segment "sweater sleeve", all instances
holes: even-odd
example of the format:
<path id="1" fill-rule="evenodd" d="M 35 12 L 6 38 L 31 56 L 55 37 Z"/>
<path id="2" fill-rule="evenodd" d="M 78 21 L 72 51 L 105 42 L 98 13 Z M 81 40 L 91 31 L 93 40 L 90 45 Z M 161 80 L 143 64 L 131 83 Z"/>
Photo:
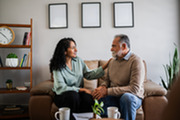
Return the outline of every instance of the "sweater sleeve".
<path id="1" fill-rule="evenodd" d="M 138 95 L 139 92 L 141 92 L 142 87 L 141 87 L 143 83 L 144 79 L 145 72 L 144 69 L 143 61 L 141 59 L 137 59 L 133 61 L 131 68 L 130 82 L 129 83 L 127 86 L 114 87 L 108 88 L 108 95 L 118 96 L 124 93 L 128 93 L 127 92 L 131 93 L 135 95 Z"/>
<path id="2" fill-rule="evenodd" d="M 53 71 L 54 83 L 53 91 L 56 92 L 57 95 L 61 94 L 63 92 L 73 90 L 73 91 L 77 91 L 78 92 L 80 88 L 73 86 L 69 86 L 66 84 L 64 79 L 60 71 L 56 70 L 58 71 Z"/>

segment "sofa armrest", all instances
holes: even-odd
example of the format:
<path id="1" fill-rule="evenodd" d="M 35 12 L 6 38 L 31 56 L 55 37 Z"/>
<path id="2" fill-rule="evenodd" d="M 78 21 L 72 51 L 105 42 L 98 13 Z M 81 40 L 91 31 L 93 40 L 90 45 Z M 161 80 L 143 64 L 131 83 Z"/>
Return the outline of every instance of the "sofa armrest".
<path id="1" fill-rule="evenodd" d="M 164 120 L 160 118 L 163 116 L 163 112 L 168 103 L 168 101 L 166 97 L 164 96 L 152 96 L 144 98 L 143 103 L 144 119 L 145 120 Z"/>
<path id="2" fill-rule="evenodd" d="M 166 89 L 165 89 L 161 86 L 149 80 L 148 79 L 145 83 L 144 81 L 144 95 L 145 97 L 152 96 L 162 96 L 166 95 L 167 92 Z"/>
<path id="3" fill-rule="evenodd" d="M 49 95 L 53 97 L 54 96 L 54 92 L 52 91 L 53 85 L 53 84 L 52 80 L 47 80 L 42 82 L 41 82 L 37 85 L 31 89 L 30 94 L 31 96 L 36 95 Z"/>

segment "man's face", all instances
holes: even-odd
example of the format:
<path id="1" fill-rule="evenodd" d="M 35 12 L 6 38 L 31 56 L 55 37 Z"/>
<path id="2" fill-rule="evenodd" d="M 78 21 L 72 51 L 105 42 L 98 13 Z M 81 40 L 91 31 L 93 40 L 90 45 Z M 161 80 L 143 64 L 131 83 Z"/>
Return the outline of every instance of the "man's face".
<path id="1" fill-rule="evenodd" d="M 122 55 L 122 47 L 119 46 L 121 46 L 119 42 L 119 39 L 121 38 L 117 37 L 113 40 L 112 44 L 111 53 L 112 51 L 112 56 L 115 57 L 121 57 Z"/>

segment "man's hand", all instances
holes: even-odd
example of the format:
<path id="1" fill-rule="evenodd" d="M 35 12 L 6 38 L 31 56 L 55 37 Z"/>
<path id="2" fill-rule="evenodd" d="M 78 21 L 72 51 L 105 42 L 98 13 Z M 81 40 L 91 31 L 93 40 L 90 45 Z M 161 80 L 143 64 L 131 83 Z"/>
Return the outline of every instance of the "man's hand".
<path id="1" fill-rule="evenodd" d="M 93 91 L 92 95 L 93 97 L 93 98 L 98 100 L 103 97 L 105 97 L 107 94 L 107 88 L 105 86 L 101 86 L 97 88 Z"/>
<path id="2" fill-rule="evenodd" d="M 91 95 L 92 93 L 93 92 L 85 88 L 80 88 L 79 92 L 84 92 Z"/>

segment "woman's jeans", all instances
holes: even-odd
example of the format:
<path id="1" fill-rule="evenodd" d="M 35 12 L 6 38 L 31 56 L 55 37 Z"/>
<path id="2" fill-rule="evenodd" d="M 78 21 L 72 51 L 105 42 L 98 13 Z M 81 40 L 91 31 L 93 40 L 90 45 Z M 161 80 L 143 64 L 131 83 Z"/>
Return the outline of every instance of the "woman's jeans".
<path id="1" fill-rule="evenodd" d="M 119 96 L 107 96 L 103 98 L 100 99 L 99 102 L 103 101 L 104 102 L 104 106 L 103 108 L 105 112 L 103 112 L 105 113 L 101 115 L 103 116 L 107 116 L 107 107 L 111 106 L 115 106 L 118 107 L 119 110 L 121 114 L 121 118 L 127 120 L 135 120 L 136 116 L 136 110 L 140 107 L 142 103 L 142 99 L 130 93 L 124 93 L 123 95 Z"/>

